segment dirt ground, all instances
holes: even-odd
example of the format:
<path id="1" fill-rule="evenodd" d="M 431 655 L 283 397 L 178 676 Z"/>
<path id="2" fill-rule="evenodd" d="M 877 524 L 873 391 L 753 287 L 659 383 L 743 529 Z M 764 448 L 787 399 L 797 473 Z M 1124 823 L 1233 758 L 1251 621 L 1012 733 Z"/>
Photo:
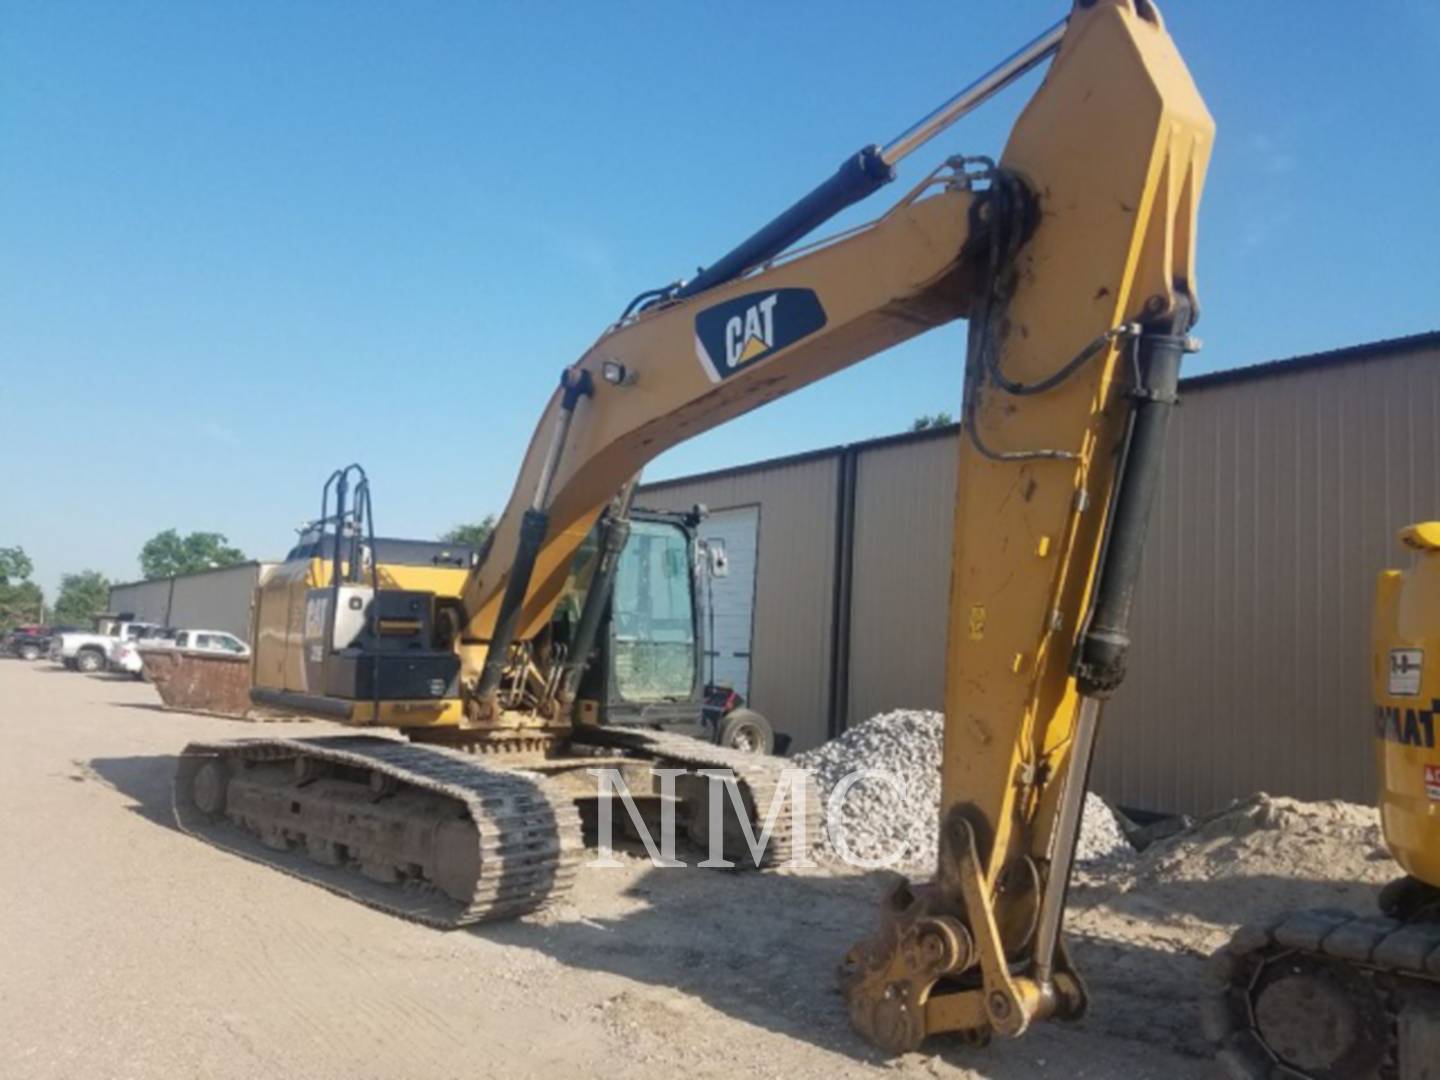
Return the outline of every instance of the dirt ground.
<path id="1" fill-rule="evenodd" d="M 1253 831 L 1228 826 L 1192 838 L 1196 856 L 1160 855 L 1084 879 L 1074 890 L 1070 941 L 1094 997 L 1090 1015 L 1077 1025 L 1044 1024 L 1022 1040 L 976 1050 L 938 1039 L 923 1053 L 888 1062 L 851 1034 L 834 982 L 837 959 L 871 924 L 887 878 L 811 871 L 757 875 L 690 869 L 658 870 L 635 858 L 620 869 L 589 869 L 568 904 L 549 916 L 446 933 L 406 923 L 216 850 L 175 831 L 170 818 L 168 786 L 176 752 L 190 739 L 258 735 L 254 725 L 161 711 L 152 687 L 119 678 L 73 674 L 49 664 L 2 660 L 0 669 L 0 1015 L 0 1075 L 15 1078 L 353 1078 L 777 1076 L 1105 1077 L 1181 1079 L 1211 1075 L 1193 1006 L 1203 957 L 1238 921 L 1290 906 L 1370 906 L 1376 886 L 1393 873 L 1361 811 L 1345 808 L 1354 833 L 1334 841 L 1325 812 L 1310 821 L 1303 806 L 1277 825 L 1275 807 L 1262 807 Z M 1264 838 L 1274 826 L 1284 830 L 1286 857 Z M 329 726 L 316 723 L 284 731 L 319 735 Z"/>

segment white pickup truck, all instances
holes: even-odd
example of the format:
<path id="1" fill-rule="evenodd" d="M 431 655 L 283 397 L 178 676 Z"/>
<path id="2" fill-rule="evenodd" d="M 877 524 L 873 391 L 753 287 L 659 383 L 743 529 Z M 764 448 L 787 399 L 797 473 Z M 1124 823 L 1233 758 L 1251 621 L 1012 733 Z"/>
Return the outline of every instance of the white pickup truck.
<path id="1" fill-rule="evenodd" d="M 221 631 L 198 629 L 167 630 L 145 635 L 141 639 L 117 641 L 110 655 L 110 666 L 112 670 L 125 672 L 144 679 L 144 667 L 140 652 L 141 647 L 153 649 L 166 648 L 249 657 L 250 647 L 234 635 Z"/>
<path id="2" fill-rule="evenodd" d="M 51 642 L 49 658 L 72 670 L 88 673 L 104 670 L 107 666 L 113 646 L 119 641 L 133 641 L 149 635 L 161 628 L 156 624 L 136 621 L 126 616 L 107 614 L 96 617 L 94 630 L 86 632 L 69 632 L 56 636 Z"/>

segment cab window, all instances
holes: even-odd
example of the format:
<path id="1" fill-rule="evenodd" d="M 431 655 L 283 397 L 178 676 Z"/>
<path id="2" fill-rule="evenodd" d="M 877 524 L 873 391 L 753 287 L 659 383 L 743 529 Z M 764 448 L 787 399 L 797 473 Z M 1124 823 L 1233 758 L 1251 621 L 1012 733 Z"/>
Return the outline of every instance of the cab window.
<path id="1" fill-rule="evenodd" d="M 657 701 L 689 698 L 695 677 L 695 616 L 693 604 L 689 544 L 686 533 L 678 527 L 661 522 L 636 521 L 633 526 L 616 572 L 611 614 L 613 679 L 620 698 L 629 701 Z"/>

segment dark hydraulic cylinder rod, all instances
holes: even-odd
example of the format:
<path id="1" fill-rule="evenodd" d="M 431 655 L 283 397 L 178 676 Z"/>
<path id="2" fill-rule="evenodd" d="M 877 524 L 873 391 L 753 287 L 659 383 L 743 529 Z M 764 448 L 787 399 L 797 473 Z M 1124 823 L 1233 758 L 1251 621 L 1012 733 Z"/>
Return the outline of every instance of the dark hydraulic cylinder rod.
<path id="1" fill-rule="evenodd" d="M 517 547 L 475 695 L 483 700 L 493 694 L 499 686 L 509 661 L 509 652 L 518 629 L 522 606 L 533 575 L 534 565 L 549 526 L 548 504 L 551 486 L 568 437 L 575 409 L 580 399 L 593 394 L 593 384 L 588 371 L 567 368 L 561 379 L 561 408 L 533 495 L 531 506 L 522 516 Z"/>
<path id="2" fill-rule="evenodd" d="M 844 209 L 862 200 L 895 178 L 894 170 L 881 159 L 880 147 L 871 145 L 847 159 L 834 174 L 766 225 L 678 289 L 674 296 L 682 298 L 697 294 L 738 277 L 746 270 L 777 255 Z"/>
<path id="3" fill-rule="evenodd" d="M 1180 300 L 1170 320 L 1144 325 L 1136 346 L 1137 385 L 1130 389 L 1132 409 L 1114 497 L 1111 521 L 1103 545 L 1095 598 L 1076 652 L 1074 670 L 1081 697 L 1073 736 L 1072 759 L 1057 811 L 1054 839 L 1035 936 L 1033 978 L 1043 987 L 1049 987 L 1056 967 L 1056 949 L 1080 828 L 1102 704 L 1123 682 L 1131 639 L 1127 630 L 1152 508 L 1159 489 L 1167 429 L 1177 402 L 1182 355 L 1197 348 L 1186 335 L 1195 310 L 1187 298 Z"/>
<path id="4" fill-rule="evenodd" d="M 1183 355 L 1196 347 L 1186 335 L 1191 307 L 1184 302 L 1175 320 L 1168 326 L 1146 326 L 1137 342 L 1140 385 L 1132 389 L 1133 410 L 1108 534 L 1104 542 L 1095 598 L 1078 650 L 1075 669 L 1079 690 L 1086 697 L 1107 698 L 1123 680 L 1130 641 L 1128 626 L 1152 507 L 1160 484 L 1164 443 L 1171 416 L 1178 401 L 1178 379 Z"/>
<path id="5" fill-rule="evenodd" d="M 895 178 L 894 166 L 902 159 L 1057 51 L 1068 21 L 1062 20 L 1039 35 L 883 147 L 871 145 L 848 158 L 832 176 L 669 296 L 686 298 L 737 278 L 750 268 L 773 258 L 843 210 L 865 198 Z"/>

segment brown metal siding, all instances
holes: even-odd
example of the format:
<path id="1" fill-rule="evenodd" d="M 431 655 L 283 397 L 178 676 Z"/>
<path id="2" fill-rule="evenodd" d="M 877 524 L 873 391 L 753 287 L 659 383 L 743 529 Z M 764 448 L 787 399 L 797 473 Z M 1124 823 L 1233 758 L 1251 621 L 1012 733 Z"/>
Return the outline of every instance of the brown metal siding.
<path id="1" fill-rule="evenodd" d="M 713 510 L 756 504 L 760 505 L 750 700 L 778 730 L 792 735 L 797 751 L 823 742 L 827 732 L 834 568 L 837 473 L 838 456 L 824 456 L 767 469 L 731 473 L 707 479 L 644 486 L 636 496 L 637 505 L 657 509 L 686 509 L 700 501 Z"/>
<path id="2" fill-rule="evenodd" d="M 1314 798 L 1373 799 L 1367 659 L 1371 596 L 1376 573 L 1404 559 L 1393 535 L 1411 521 L 1440 517 L 1440 351 L 1432 347 L 1407 355 L 1268 372 L 1261 378 L 1220 381 L 1187 389 L 1172 436 L 1137 601 L 1131 674 L 1107 711 L 1093 782 L 1105 796 L 1128 805 L 1171 811 L 1205 811 L 1257 790 Z M 862 450 L 859 464 L 851 641 L 851 724 L 888 707 L 938 707 L 942 698 L 945 612 L 956 442 L 949 438 Z"/>
<path id="3" fill-rule="evenodd" d="M 1440 350 L 1432 337 L 1388 346 L 1389 355 L 1354 353 L 1205 378 L 1186 388 L 1169 445 L 1137 602 L 1130 676 L 1107 710 L 1093 781 L 1100 793 L 1127 806 L 1201 813 L 1255 791 L 1366 802 L 1373 797 L 1367 656 L 1372 589 L 1377 572 L 1404 561 L 1394 533 L 1413 521 L 1440 518 Z M 899 706 L 938 707 L 942 697 L 945 614 L 957 445 L 951 435 L 857 446 L 848 722 Z M 824 737 L 837 453 L 769 470 L 763 465 L 661 490 L 668 506 L 762 504 L 754 671 L 757 704 L 775 694 L 779 724 L 801 717 L 801 747 Z M 818 465 L 824 477 L 776 479 Z"/>
<path id="4" fill-rule="evenodd" d="M 256 585 L 276 564 L 249 562 L 235 566 L 153 581 L 111 586 L 109 608 L 116 612 L 134 612 L 137 618 L 180 628 L 202 628 L 228 631 L 244 639 L 249 639 L 251 603 Z"/>
<path id="5" fill-rule="evenodd" d="M 258 563 L 184 577 L 176 579 L 171 612 L 171 624 L 177 627 L 192 627 L 227 631 L 243 639 L 250 638 L 252 604 L 263 567 Z"/>
<path id="6" fill-rule="evenodd" d="M 169 578 L 156 581 L 111 586 L 107 608 L 111 612 L 132 614 L 138 621 L 165 624 L 168 608 L 171 586 Z"/>
<path id="7" fill-rule="evenodd" d="M 1342 364 L 1193 389 L 1186 394 L 1167 453 L 1165 485 L 1146 559 L 1137 606 L 1132 674 L 1109 710 L 1095 775 L 1096 788 L 1127 805 L 1201 811 L 1255 790 L 1365 802 L 1373 797 L 1367 656 L 1371 597 L 1376 573 L 1404 559 L 1393 537 L 1405 523 L 1440 516 L 1440 351 L 1430 348 L 1410 355 Z"/>
<path id="8" fill-rule="evenodd" d="M 898 707 L 933 708 L 944 698 L 945 628 L 958 452 L 954 437 L 879 446 L 861 451 L 857 467 L 851 620 L 848 724 L 856 724 L 881 711 Z"/>

